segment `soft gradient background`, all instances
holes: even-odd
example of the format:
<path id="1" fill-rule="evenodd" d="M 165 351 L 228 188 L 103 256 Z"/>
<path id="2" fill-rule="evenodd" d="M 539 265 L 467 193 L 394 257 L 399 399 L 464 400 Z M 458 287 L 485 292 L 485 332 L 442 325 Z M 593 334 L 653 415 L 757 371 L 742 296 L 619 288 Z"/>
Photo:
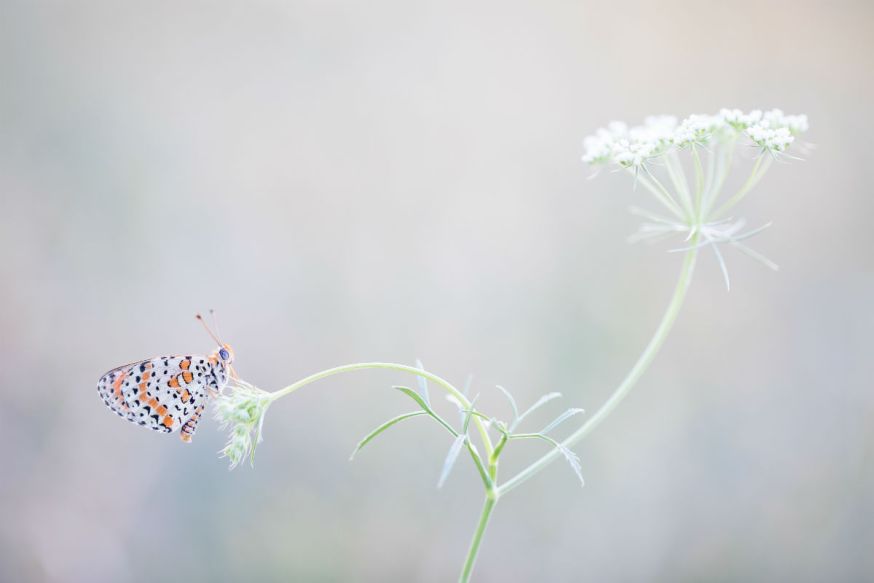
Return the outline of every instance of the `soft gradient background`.
<path id="1" fill-rule="evenodd" d="M 167 352 L 209 352 L 213 345 L 191 316 L 215 306 L 244 378 L 271 390 L 325 367 L 363 360 L 415 361 L 461 384 L 471 371 L 483 406 L 505 416 L 506 404 L 492 386 L 503 383 L 527 403 L 549 389 L 565 392 L 565 405 L 596 409 L 632 363 L 654 328 L 674 284 L 680 258 L 660 248 L 625 244 L 636 223 L 625 207 L 647 201 L 626 176 L 606 173 L 591 182 L 579 161 L 581 138 L 611 119 L 638 120 L 648 114 L 778 107 L 810 116 L 816 151 L 803 162 L 776 165 L 742 210 L 752 223 L 775 222 L 755 245 L 783 267 L 775 274 L 737 253 L 727 254 L 735 286 L 726 294 L 715 260 L 705 253 L 679 323 L 653 368 L 623 406 L 579 448 L 588 485 L 582 490 L 569 470 L 558 463 L 500 503 L 475 573 L 478 581 L 857 581 L 874 579 L 874 446 L 872 194 L 874 11 L 870 2 L 216 1 L 0 1 L 0 442 L 0 581 L 447 581 L 456 578 L 482 500 L 478 478 L 464 459 L 441 492 L 434 487 L 450 439 L 427 422 L 399 427 L 350 464 L 346 456 L 366 430 L 410 406 L 388 386 L 413 379 L 372 371 L 326 381 L 277 404 L 269 413 L 256 467 L 231 472 L 215 457 L 225 438 L 208 419 L 191 445 L 123 423 L 104 408 L 93 388 L 99 375 L 118 364 Z M 545 450 L 534 442 L 508 450 L 504 476 Z"/>

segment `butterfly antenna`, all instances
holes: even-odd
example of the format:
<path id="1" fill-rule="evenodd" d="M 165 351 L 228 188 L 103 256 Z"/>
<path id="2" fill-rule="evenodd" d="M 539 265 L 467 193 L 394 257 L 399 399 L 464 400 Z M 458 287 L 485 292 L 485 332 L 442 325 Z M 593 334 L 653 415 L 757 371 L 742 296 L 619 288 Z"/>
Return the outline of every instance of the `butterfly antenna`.
<path id="1" fill-rule="evenodd" d="M 211 308 L 209 311 L 213 321 L 213 327 L 217 336 L 222 337 L 224 336 L 221 333 L 217 318 L 217 315 L 215 310 Z"/>
<path id="2" fill-rule="evenodd" d="M 218 338 L 214 332 L 210 329 L 202 315 L 198 313 L 195 317 L 203 326 L 212 339 L 220 346 L 222 346 L 222 342 Z"/>

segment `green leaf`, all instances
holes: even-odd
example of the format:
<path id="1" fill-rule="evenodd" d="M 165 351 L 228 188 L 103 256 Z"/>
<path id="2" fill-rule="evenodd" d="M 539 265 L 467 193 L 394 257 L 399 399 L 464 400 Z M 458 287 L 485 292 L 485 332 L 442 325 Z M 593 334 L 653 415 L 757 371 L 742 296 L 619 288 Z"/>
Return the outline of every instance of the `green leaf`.
<path id="1" fill-rule="evenodd" d="M 544 395 L 523 413 L 519 416 L 517 420 L 517 424 L 519 423 L 528 415 L 550 401 L 562 397 L 561 393 L 556 392 L 552 392 Z"/>
<path id="2" fill-rule="evenodd" d="M 442 468 L 440 477 L 438 481 L 437 488 L 441 488 L 445 482 L 460 453 L 462 447 L 467 439 L 467 434 L 461 433 L 454 440 L 448 452 Z"/>
<path id="3" fill-rule="evenodd" d="M 545 434 L 554 429 L 559 425 L 572 416 L 585 412 L 581 409 L 572 408 L 567 410 L 556 418 L 543 429 L 539 432 L 542 434 Z"/>
<path id="4" fill-rule="evenodd" d="M 519 417 L 518 408 L 515 400 L 508 390 L 503 387 L 499 385 L 495 386 L 506 396 L 510 403 L 512 408 L 513 414 L 513 419 L 511 423 L 511 426 L 515 425 Z"/>
<path id="5" fill-rule="evenodd" d="M 413 390 L 407 387 L 399 386 L 394 386 L 393 388 L 400 391 L 408 396 L 412 399 L 421 407 L 423 411 L 427 412 L 430 414 L 432 413 L 431 409 L 429 405 L 423 398 L 420 394 Z"/>
<path id="6" fill-rule="evenodd" d="M 399 386 L 394 386 L 394 388 L 404 393 L 412 399 L 430 416 L 448 431 L 454 437 L 458 437 L 458 432 L 453 427 L 434 411 L 430 407 L 421 396 L 415 391 L 407 387 Z"/>
<path id="7" fill-rule="evenodd" d="M 349 460 L 351 461 L 359 451 L 371 441 L 383 432 L 394 425 L 402 421 L 415 417 L 430 414 L 426 411 L 416 411 L 400 415 L 389 420 L 376 428 L 363 438 L 357 445 L 355 449 L 350 456 Z"/>
<path id="8" fill-rule="evenodd" d="M 420 392 L 424 400 L 430 408 L 430 401 L 427 380 L 426 378 L 420 375 L 417 375 L 417 381 Z M 416 362 L 416 367 L 421 370 L 425 370 L 421 360 L 417 359 Z"/>

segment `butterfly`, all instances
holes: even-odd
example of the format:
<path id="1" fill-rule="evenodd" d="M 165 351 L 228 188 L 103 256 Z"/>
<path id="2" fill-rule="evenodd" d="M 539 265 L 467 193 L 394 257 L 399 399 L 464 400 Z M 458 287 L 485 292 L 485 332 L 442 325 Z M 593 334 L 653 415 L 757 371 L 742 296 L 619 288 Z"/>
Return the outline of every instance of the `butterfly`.
<path id="1" fill-rule="evenodd" d="M 161 356 L 120 366 L 105 373 L 97 383 L 98 394 L 106 405 L 120 416 L 141 426 L 166 433 L 180 432 L 182 442 L 190 442 L 209 399 L 222 391 L 231 377 L 237 378 L 233 367 L 234 353 L 230 346 L 221 342 L 208 326 L 201 315 L 197 314 L 197 318 L 214 341 L 218 342 L 218 348 L 208 356 L 187 355 L 181 356 Z"/>

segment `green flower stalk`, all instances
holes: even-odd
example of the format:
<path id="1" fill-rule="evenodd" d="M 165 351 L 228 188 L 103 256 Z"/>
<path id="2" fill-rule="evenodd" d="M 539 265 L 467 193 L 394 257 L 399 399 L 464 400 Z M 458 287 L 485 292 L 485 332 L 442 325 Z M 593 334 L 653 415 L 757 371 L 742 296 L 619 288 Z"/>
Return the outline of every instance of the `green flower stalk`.
<path id="1" fill-rule="evenodd" d="M 231 383 L 229 392 L 216 398 L 216 416 L 230 431 L 228 444 L 221 452 L 235 468 L 248 456 L 251 462 L 261 437 L 264 415 L 273 402 L 315 382 L 334 375 L 370 369 L 384 369 L 416 377 L 417 388 L 394 386 L 412 408 L 382 423 L 360 440 L 351 457 L 397 424 L 419 418 L 432 420 L 445 430 L 450 439 L 449 448 L 438 475 L 437 486 L 442 487 L 459 458 L 469 457 L 482 482 L 485 500 L 459 577 L 462 583 L 470 580 L 490 518 L 500 499 L 558 459 L 564 459 L 582 484 L 582 467 L 573 448 L 612 413 L 642 377 L 667 338 L 686 298 L 700 250 L 711 249 L 722 271 L 727 289 L 731 285 L 722 248 L 732 248 L 775 270 L 777 266 L 745 243 L 771 223 L 745 231 L 745 220 L 727 216 L 761 180 L 775 160 L 796 158 L 790 152 L 808 125 L 806 116 L 785 115 L 781 110 L 743 112 L 725 109 L 714 115 L 693 115 L 679 123 L 671 116 L 649 117 L 642 126 L 631 127 L 616 121 L 585 139 L 583 161 L 596 167 L 611 166 L 631 174 L 661 208 L 656 211 L 635 207 L 631 211 L 646 220 L 629 240 L 653 242 L 672 238 L 679 241 L 670 251 L 684 253 L 676 287 L 656 331 L 637 360 L 605 403 L 564 439 L 554 437 L 555 431 L 584 412 L 577 408 L 566 409 L 535 432 L 534 418 L 560 394 L 547 393 L 522 413 L 510 391 L 498 386 L 492 394 L 504 394 L 512 414 L 507 420 L 481 409 L 479 395 L 469 398 L 469 386 L 460 391 L 452 383 L 425 369 L 418 361 L 416 366 L 376 362 L 350 364 L 315 373 L 271 394 L 239 380 Z M 534 439 L 548 446 L 545 453 L 516 475 L 501 481 L 498 462 L 513 442 Z M 747 153 L 752 160 L 749 175 L 737 190 L 723 199 L 723 188 L 733 165 Z M 457 422 L 439 411 L 429 392 L 429 383 L 442 391 L 457 410 Z"/>

